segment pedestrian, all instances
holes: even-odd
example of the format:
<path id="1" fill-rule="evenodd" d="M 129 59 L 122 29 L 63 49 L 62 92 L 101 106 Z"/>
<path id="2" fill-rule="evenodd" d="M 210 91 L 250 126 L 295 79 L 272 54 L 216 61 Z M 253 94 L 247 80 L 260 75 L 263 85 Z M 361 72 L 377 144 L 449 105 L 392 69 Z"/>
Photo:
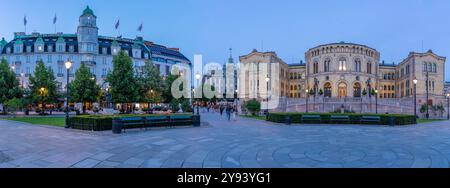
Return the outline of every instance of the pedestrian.
<path id="1" fill-rule="evenodd" d="M 227 105 L 226 110 L 226 112 L 228 120 L 229 122 L 231 119 L 231 115 L 232 111 L 231 113 L 232 109 L 230 105 Z"/>
<path id="2" fill-rule="evenodd" d="M 224 109 L 223 105 L 220 105 L 219 109 L 220 107 L 220 114 L 222 117 Z"/>
<path id="3" fill-rule="evenodd" d="M 236 121 L 237 119 L 237 109 L 235 105 L 233 108 L 232 116 L 233 114 L 233 121 Z"/>

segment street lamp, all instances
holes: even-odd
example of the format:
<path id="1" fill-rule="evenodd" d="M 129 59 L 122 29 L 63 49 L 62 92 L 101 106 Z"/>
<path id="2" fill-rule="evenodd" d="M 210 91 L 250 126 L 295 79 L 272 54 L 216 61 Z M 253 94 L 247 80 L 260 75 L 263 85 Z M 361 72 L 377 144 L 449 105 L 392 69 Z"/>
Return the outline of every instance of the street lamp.
<path id="1" fill-rule="evenodd" d="M 69 60 L 68 59 L 65 63 L 65 65 L 67 72 L 66 79 L 67 77 L 66 84 L 66 111 L 65 124 L 65 128 L 70 128 L 69 121 L 69 71 L 72 66 L 72 62 Z"/>
<path id="2" fill-rule="evenodd" d="M 268 120 L 269 112 L 269 83 L 270 79 L 268 75 L 267 75 L 265 79 L 267 88 L 266 92 L 267 90 L 267 109 L 266 116 L 266 120 Z"/>
<path id="3" fill-rule="evenodd" d="M 198 84 L 198 87 L 201 87 L 201 83 L 200 85 L 199 81 L 201 77 L 201 76 L 198 72 L 195 76 L 196 79 Z M 199 104 L 197 100 L 197 115 L 199 115 Z M 201 92 L 200 95 L 204 94 L 203 93 L 203 88 L 201 88 Z"/>
<path id="4" fill-rule="evenodd" d="M 414 115 L 417 119 L 417 85 L 418 81 L 415 77 L 413 81 L 414 85 Z"/>
<path id="5" fill-rule="evenodd" d="M 426 77 L 426 118 L 429 119 L 429 73 L 427 68 Z"/>
<path id="6" fill-rule="evenodd" d="M 196 88 L 192 87 L 191 98 L 191 102 L 192 112 L 194 116 L 195 114 L 193 102 L 193 97 L 195 94 L 195 89 Z"/>
<path id="7" fill-rule="evenodd" d="M 236 88 L 235 93 L 235 105 L 236 109 L 234 110 L 236 110 L 236 114 L 238 114 L 238 105 L 237 101 L 239 100 L 238 95 L 238 91 Z"/>
<path id="8" fill-rule="evenodd" d="M 378 101 L 378 89 L 375 90 L 375 96 L 376 94 L 375 98 L 376 102 L 376 114 L 378 114 L 377 99 Z"/>
<path id="9" fill-rule="evenodd" d="M 306 113 L 308 113 L 308 105 L 309 93 L 309 89 L 307 89 L 305 90 L 306 94 Z"/>
<path id="10" fill-rule="evenodd" d="M 450 117 L 450 93 L 448 93 L 447 96 L 447 113 L 448 111 L 447 118 L 449 121 Z"/>

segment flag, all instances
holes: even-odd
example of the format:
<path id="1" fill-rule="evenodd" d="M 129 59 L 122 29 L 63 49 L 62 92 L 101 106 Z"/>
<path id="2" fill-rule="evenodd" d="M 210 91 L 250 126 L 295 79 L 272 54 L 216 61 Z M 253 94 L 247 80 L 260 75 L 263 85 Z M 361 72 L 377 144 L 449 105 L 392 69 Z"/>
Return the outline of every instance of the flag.
<path id="1" fill-rule="evenodd" d="M 115 29 L 117 30 L 119 28 L 120 24 L 120 19 L 118 19 L 115 25 Z"/>
<path id="2" fill-rule="evenodd" d="M 143 28 L 143 24 L 141 23 L 142 24 L 138 27 L 138 31 L 141 32 L 142 32 Z"/>
<path id="3" fill-rule="evenodd" d="M 25 27 L 27 24 L 27 19 L 25 15 L 24 17 L 24 20 L 23 21 Z"/>
<path id="4" fill-rule="evenodd" d="M 53 24 L 56 24 L 57 20 L 57 18 L 56 13 L 53 19 Z"/>

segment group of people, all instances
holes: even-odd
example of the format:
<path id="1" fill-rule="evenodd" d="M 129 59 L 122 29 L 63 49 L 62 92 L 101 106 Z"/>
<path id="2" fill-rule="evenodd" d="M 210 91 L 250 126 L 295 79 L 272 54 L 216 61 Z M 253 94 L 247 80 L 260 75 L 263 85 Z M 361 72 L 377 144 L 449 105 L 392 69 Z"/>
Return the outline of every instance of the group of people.
<path id="1" fill-rule="evenodd" d="M 220 103 L 219 104 L 215 103 L 207 103 L 205 107 L 206 112 L 210 112 L 212 111 L 218 113 L 220 113 L 221 117 L 225 113 L 227 118 L 230 122 L 232 120 L 236 120 L 237 113 L 238 111 L 236 105 L 233 105 L 228 103 L 224 104 Z"/>

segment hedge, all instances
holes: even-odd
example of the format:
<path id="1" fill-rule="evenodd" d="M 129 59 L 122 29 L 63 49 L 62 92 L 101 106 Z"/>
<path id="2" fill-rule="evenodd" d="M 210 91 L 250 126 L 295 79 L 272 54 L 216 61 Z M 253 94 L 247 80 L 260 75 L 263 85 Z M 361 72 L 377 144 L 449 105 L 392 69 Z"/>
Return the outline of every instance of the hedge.
<path id="1" fill-rule="evenodd" d="M 188 115 L 193 115 L 191 114 L 161 114 L 141 115 L 128 114 L 124 115 L 82 115 L 71 117 L 69 119 L 69 123 L 71 127 L 71 128 L 75 129 L 86 130 L 92 130 L 97 131 L 101 131 L 112 130 L 112 121 L 114 118 L 127 117 L 138 117 L 159 116 L 167 116 Z M 129 128 L 136 128 L 141 127 L 137 125 Z"/>
<path id="2" fill-rule="evenodd" d="M 395 119 L 395 125 L 404 125 L 417 124 L 416 116 L 412 115 L 390 114 L 361 114 L 343 113 L 345 114 L 337 113 L 269 113 L 268 121 L 279 123 L 285 123 L 287 117 L 289 116 L 292 118 L 290 123 L 308 123 L 301 121 L 303 115 L 320 115 L 321 118 L 320 123 L 327 124 L 334 124 L 335 122 L 331 122 L 331 116 L 335 115 L 340 116 L 342 115 L 349 116 L 350 121 L 346 122 L 337 122 L 338 123 L 357 124 L 361 124 L 360 120 L 361 120 L 362 116 L 376 116 L 380 117 L 380 123 L 376 123 L 374 124 L 389 125 L 389 118 L 392 117 Z"/>

